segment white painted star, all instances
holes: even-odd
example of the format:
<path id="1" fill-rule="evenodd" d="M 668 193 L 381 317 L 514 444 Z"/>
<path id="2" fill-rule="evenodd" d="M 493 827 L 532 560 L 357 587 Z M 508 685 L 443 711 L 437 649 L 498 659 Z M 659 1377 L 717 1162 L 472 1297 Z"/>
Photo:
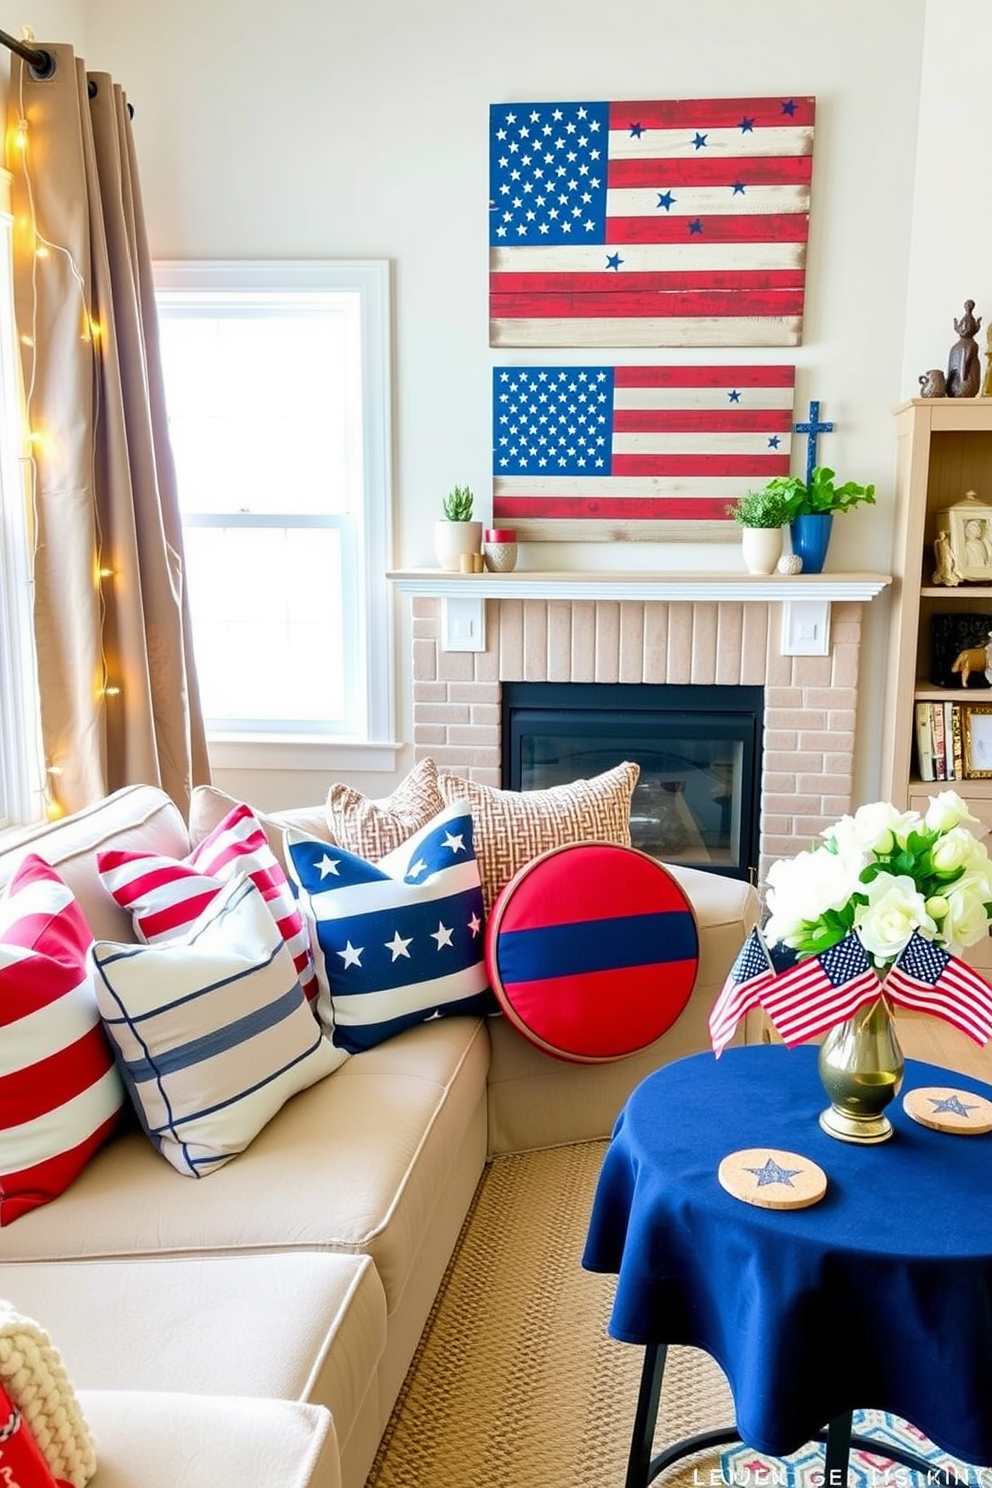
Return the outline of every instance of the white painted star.
<path id="1" fill-rule="evenodd" d="M 315 863 L 315 867 L 319 870 L 322 881 L 329 874 L 339 877 L 339 860 L 333 860 L 325 853 L 321 859 Z"/>
<path id="2" fill-rule="evenodd" d="M 438 951 L 447 946 L 452 946 L 452 939 L 453 929 L 444 926 L 440 920 L 437 931 L 431 933 L 431 938 L 436 939 Z"/>
<path id="3" fill-rule="evenodd" d="M 465 851 L 463 834 L 454 834 L 447 832 L 443 840 L 442 845 L 449 848 L 453 852 Z"/>
<path id="4" fill-rule="evenodd" d="M 413 879 L 418 877 L 426 871 L 428 865 L 422 858 L 411 864 L 407 871 L 406 875 L 407 879 Z"/>
<path id="5" fill-rule="evenodd" d="M 342 958 L 345 968 L 355 965 L 361 967 L 361 956 L 365 948 L 354 948 L 349 939 L 344 950 L 336 953 Z"/>
<path id="6" fill-rule="evenodd" d="M 395 930 L 393 940 L 385 943 L 385 947 L 391 951 L 392 955 L 392 961 L 394 962 L 401 956 L 411 958 L 408 949 L 413 937 L 407 938 L 401 937 L 398 930 Z"/>
<path id="7" fill-rule="evenodd" d="M 481 919 L 476 915 L 474 913 L 468 924 L 468 928 L 469 928 L 473 938 L 478 934 L 481 928 Z"/>

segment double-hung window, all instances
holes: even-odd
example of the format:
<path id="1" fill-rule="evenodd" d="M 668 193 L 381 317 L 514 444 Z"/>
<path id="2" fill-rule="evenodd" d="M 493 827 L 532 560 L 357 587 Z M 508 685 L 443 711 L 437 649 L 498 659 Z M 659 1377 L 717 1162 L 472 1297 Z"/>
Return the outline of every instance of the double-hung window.
<path id="1" fill-rule="evenodd" d="M 390 605 L 385 576 L 389 563 L 389 266 L 383 262 L 302 262 L 159 262 L 154 269 L 170 439 L 178 483 L 194 644 L 201 698 L 214 763 L 250 763 L 275 750 L 291 765 L 293 745 L 327 746 L 322 759 L 334 760 L 333 745 L 368 751 L 362 762 L 375 769 L 373 754 L 393 739 Z"/>

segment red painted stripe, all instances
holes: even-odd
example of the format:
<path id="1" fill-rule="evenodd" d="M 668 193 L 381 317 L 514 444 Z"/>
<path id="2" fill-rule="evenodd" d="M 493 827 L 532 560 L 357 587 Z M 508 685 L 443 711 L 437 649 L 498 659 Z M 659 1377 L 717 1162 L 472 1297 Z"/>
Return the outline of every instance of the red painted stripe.
<path id="1" fill-rule="evenodd" d="M 99 1081 L 113 1065 L 113 1059 L 102 1025 L 97 1021 L 89 1031 L 73 1043 L 54 1052 L 30 1051 L 40 1056 L 32 1063 L 0 1078 L 0 1104 L 4 1126 L 15 1126 L 32 1121 L 67 1103 Z"/>
<path id="2" fill-rule="evenodd" d="M 719 366 L 670 366 L 614 367 L 614 386 L 619 387 L 794 387 L 795 367 L 782 365 Z"/>
<path id="3" fill-rule="evenodd" d="M 657 454 L 635 455 L 613 455 L 611 477 L 636 476 L 718 476 L 741 475 L 764 479 L 777 474 L 788 474 L 790 459 L 788 454 L 740 455 L 713 453 L 709 454 L 670 455 Z"/>
<path id="4" fill-rule="evenodd" d="M 568 294 L 544 295 L 538 294 L 490 295 L 490 315 L 493 320 L 557 318 L 661 318 L 682 317 L 743 318 L 796 316 L 803 312 L 803 290 L 738 292 L 726 291 L 677 293 L 661 295 L 626 294 L 619 287 L 615 293 Z"/>
<path id="5" fill-rule="evenodd" d="M 709 128 L 738 128 L 743 118 L 754 119 L 754 128 L 806 126 L 813 123 L 815 116 L 815 98 L 811 96 L 784 95 L 776 97 L 653 101 L 617 101 L 609 104 L 609 126 L 611 130 L 628 131 L 632 123 L 640 124 L 644 129 L 684 127 L 693 131 Z M 783 111 L 785 102 L 796 106 L 791 115 Z M 748 136 L 742 131 L 742 140 Z"/>
<path id="6" fill-rule="evenodd" d="M 697 156 L 673 158 L 662 155 L 655 157 L 611 159 L 608 164 L 607 183 L 609 189 L 654 188 L 660 189 L 701 186 L 732 186 L 741 181 L 746 188 L 767 185 L 808 185 L 812 180 L 812 154 L 739 157 L 711 156 L 702 151 Z M 745 195 L 737 203 L 747 205 Z"/>
<path id="7" fill-rule="evenodd" d="M 614 408 L 614 433 L 637 432 L 668 432 L 679 433 L 724 432 L 738 433 L 751 432 L 783 432 L 791 430 L 792 417 L 791 410 L 742 409 L 739 405 L 729 405 L 726 409 L 704 410 L 642 409 Z"/>
<path id="8" fill-rule="evenodd" d="M 698 213 L 662 213 L 657 216 L 607 216 L 605 238 L 606 244 L 618 246 L 640 243 L 780 243 L 787 242 L 804 243 L 808 240 L 809 221 L 807 213 L 763 213 L 726 215 Z M 690 232 L 689 223 L 699 218 L 703 230 L 698 233 Z"/>
<path id="9" fill-rule="evenodd" d="M 725 510 L 731 499 L 725 495 L 717 497 L 555 497 L 501 497 L 497 491 L 494 495 L 494 514 L 506 518 L 616 521 L 623 520 L 730 520 Z"/>
<path id="10" fill-rule="evenodd" d="M 748 291 L 802 289 L 805 282 L 805 269 L 791 269 L 643 271 L 603 271 L 548 273 L 494 272 L 489 276 L 492 294 L 584 292 L 638 292 L 709 291 L 713 290 Z"/>

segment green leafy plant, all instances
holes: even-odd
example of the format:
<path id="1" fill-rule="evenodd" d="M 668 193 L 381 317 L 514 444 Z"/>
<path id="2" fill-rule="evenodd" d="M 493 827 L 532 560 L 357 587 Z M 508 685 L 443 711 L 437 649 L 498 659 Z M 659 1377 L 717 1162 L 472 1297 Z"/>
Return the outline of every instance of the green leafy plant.
<path id="1" fill-rule="evenodd" d="M 844 512 L 861 503 L 875 504 L 875 488 L 873 484 L 863 485 L 850 481 L 838 485 L 835 472 L 827 467 L 814 467 L 809 483 L 797 476 L 773 477 L 764 488 L 788 498 L 790 505 L 789 521 L 800 515 L 826 514 Z"/>
<path id="2" fill-rule="evenodd" d="M 445 518 L 451 521 L 469 521 L 472 517 L 474 498 L 471 489 L 467 486 L 459 486 L 455 485 L 443 500 L 443 510 Z"/>
<path id="3" fill-rule="evenodd" d="M 746 492 L 734 503 L 726 507 L 726 513 L 734 519 L 739 526 L 747 528 L 770 529 L 781 528 L 791 519 L 791 502 L 787 496 L 767 487 L 763 490 Z"/>

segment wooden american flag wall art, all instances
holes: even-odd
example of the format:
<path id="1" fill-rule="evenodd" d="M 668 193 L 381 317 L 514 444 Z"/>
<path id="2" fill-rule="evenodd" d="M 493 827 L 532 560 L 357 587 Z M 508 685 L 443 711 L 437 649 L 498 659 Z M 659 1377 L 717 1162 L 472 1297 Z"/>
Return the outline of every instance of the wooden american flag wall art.
<path id="1" fill-rule="evenodd" d="M 738 531 L 724 509 L 738 495 L 790 470 L 795 366 L 497 366 L 493 371 L 493 522 L 515 527 L 524 539 L 622 541 L 664 538 L 729 539 Z"/>
<path id="2" fill-rule="evenodd" d="M 596 102 L 493 105 L 490 111 L 490 344 L 495 347 L 785 346 L 801 344 L 815 105 L 812 96 L 653 102 Z"/>

